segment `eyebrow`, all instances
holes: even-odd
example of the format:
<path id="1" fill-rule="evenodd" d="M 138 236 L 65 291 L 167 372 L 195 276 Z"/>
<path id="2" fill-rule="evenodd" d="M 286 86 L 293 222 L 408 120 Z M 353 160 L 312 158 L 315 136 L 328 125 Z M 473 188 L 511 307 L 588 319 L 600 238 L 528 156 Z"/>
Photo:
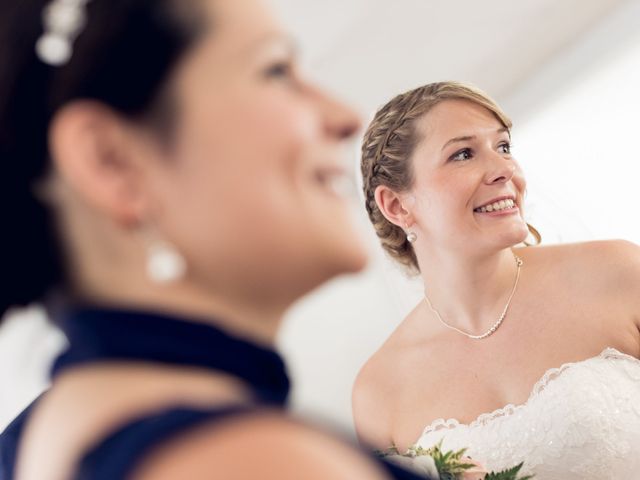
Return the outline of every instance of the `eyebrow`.
<path id="1" fill-rule="evenodd" d="M 442 150 L 446 149 L 450 144 L 457 143 L 466 141 L 475 140 L 477 137 L 474 135 L 465 135 L 467 136 L 463 136 L 455 137 L 447 141 L 442 148 Z M 496 129 L 496 133 L 500 133 L 509 132 L 509 130 L 507 127 L 503 127 L 497 130 Z"/>

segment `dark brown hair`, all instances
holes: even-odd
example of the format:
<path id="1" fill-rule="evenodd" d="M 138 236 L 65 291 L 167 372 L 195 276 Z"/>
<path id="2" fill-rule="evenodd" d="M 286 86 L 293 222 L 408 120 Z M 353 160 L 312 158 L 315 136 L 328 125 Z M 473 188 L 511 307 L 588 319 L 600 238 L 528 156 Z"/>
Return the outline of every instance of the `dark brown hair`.
<path id="1" fill-rule="evenodd" d="M 51 212 L 34 194 L 33 189 L 36 182 L 46 174 L 49 166 L 48 133 L 50 121 L 60 107 L 76 99 L 91 99 L 104 103 L 123 115 L 138 120 L 156 116 L 160 93 L 172 68 L 198 36 L 200 26 L 181 15 L 171 0 L 93 0 L 87 4 L 87 24 L 73 44 L 73 56 L 67 64 L 57 67 L 43 63 L 36 54 L 35 46 L 43 31 L 42 13 L 49 2 L 42 0 L 21 0 L 0 2 L 0 165 L 2 172 L 3 187 L 0 191 L 0 217 L 3 223 L 0 238 L 0 263 L 4 280 L 0 295 L 0 317 L 10 306 L 27 304 L 39 300 L 54 287 L 64 282 L 64 263 Z"/>

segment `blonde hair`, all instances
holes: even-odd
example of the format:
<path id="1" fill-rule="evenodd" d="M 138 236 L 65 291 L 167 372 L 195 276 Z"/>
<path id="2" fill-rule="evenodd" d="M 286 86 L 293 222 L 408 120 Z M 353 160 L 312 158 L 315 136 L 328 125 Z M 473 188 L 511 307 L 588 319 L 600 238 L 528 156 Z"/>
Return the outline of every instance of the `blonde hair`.
<path id="1" fill-rule="evenodd" d="M 496 119 L 506 128 L 511 130 L 512 122 L 497 104 L 486 94 L 476 87 L 458 82 L 449 81 L 428 84 L 397 95 L 377 111 L 364 136 L 361 157 L 361 168 L 366 210 L 384 249 L 395 259 L 410 270 L 416 272 L 420 270 L 412 244 L 407 241 L 406 234 L 402 228 L 392 223 L 384 217 L 375 200 L 375 191 L 378 186 L 383 185 L 399 193 L 409 190 L 413 184 L 414 179 L 411 158 L 415 148 L 421 139 L 416 127 L 418 121 L 434 107 L 445 100 L 465 100 L 484 107 L 495 115 Z"/>

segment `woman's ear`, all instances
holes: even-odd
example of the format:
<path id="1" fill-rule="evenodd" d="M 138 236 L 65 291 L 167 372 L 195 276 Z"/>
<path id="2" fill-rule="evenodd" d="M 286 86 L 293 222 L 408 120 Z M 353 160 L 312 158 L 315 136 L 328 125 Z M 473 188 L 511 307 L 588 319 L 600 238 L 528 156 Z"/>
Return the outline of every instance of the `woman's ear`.
<path id="1" fill-rule="evenodd" d="M 138 223 L 143 216 L 144 198 L 140 175 L 132 142 L 131 124 L 107 107 L 97 102 L 87 101 L 77 101 L 64 106 L 54 117 L 50 131 L 49 138 L 52 162 L 58 175 L 65 185 L 69 188 L 98 214 L 102 214 L 124 228 L 132 227 Z"/>
<path id="2" fill-rule="evenodd" d="M 388 221 L 404 229 L 411 227 L 415 223 L 413 214 L 410 209 L 414 202 L 413 197 L 405 194 L 401 195 L 386 186 L 380 185 L 375 190 L 374 194 L 377 205 L 381 212 Z"/>

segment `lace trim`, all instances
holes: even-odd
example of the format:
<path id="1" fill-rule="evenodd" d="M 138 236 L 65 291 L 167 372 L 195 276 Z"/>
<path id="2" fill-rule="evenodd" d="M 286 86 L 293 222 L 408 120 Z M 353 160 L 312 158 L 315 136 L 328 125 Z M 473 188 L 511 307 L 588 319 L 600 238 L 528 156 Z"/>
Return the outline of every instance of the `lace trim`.
<path id="1" fill-rule="evenodd" d="M 454 418 L 445 419 L 441 418 L 436 419 L 424 429 L 420 437 L 433 432 L 448 429 L 448 430 L 460 427 L 465 427 L 472 428 L 485 425 L 499 418 L 510 416 L 519 410 L 525 407 L 546 388 L 549 383 L 557 378 L 564 372 L 571 367 L 597 359 L 609 359 L 609 358 L 629 360 L 640 365 L 640 360 L 630 355 L 623 353 L 612 347 L 607 347 L 598 355 L 579 361 L 566 363 L 556 368 L 552 368 L 546 371 L 540 379 L 535 383 L 527 400 L 523 403 L 518 405 L 508 404 L 489 413 L 480 414 L 477 418 L 468 424 L 462 423 Z"/>

